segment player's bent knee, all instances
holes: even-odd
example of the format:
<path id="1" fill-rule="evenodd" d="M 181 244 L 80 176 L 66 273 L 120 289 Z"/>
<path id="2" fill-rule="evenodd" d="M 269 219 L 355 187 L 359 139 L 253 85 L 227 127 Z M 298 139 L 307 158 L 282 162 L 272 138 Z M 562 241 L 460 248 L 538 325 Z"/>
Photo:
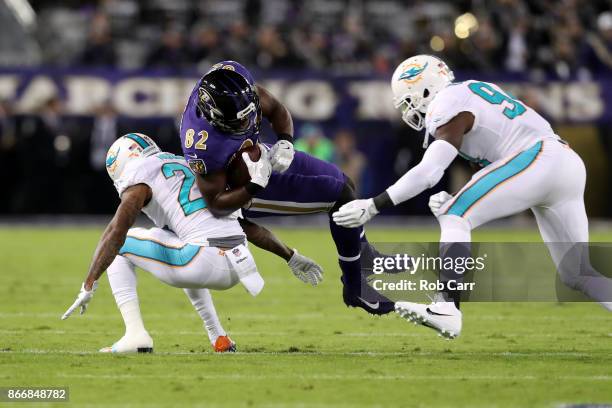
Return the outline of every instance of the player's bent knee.
<path id="1" fill-rule="evenodd" d="M 441 228 L 455 229 L 459 229 L 465 231 L 471 231 L 471 226 L 468 220 L 462 217 L 454 215 L 449 215 L 445 214 L 441 215 L 437 218 Z"/>
<path id="2" fill-rule="evenodd" d="M 471 225 L 467 219 L 454 215 L 449 215 L 445 214 L 438 217 L 438 221 L 441 228 L 441 235 L 440 242 L 471 242 L 471 232 L 472 228 Z"/>
<path id="3" fill-rule="evenodd" d="M 330 211 L 330 214 L 337 210 L 343 205 L 358 198 L 357 197 L 355 192 L 354 185 L 351 180 L 347 177 L 344 185 L 343 186 L 338 198 L 333 206 Z"/>
<path id="4" fill-rule="evenodd" d="M 347 185 L 354 191 L 356 191 L 356 186 L 354 182 L 350 177 L 343 173 L 344 175 L 345 181 Z"/>

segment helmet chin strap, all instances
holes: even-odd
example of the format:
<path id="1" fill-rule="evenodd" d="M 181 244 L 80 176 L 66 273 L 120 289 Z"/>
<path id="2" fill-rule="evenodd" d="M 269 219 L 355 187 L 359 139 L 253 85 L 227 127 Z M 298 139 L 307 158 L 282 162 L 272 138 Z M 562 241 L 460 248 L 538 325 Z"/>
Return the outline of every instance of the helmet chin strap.
<path id="1" fill-rule="evenodd" d="M 429 135 L 427 131 L 425 131 L 425 133 L 422 147 L 424 148 L 422 149 L 427 149 L 429 144 Z"/>

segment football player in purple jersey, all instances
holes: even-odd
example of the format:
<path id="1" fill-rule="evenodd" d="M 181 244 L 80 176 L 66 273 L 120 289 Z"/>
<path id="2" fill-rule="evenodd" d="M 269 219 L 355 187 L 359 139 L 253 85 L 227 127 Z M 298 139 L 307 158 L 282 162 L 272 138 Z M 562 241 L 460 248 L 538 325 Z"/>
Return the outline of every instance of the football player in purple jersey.
<path id="1" fill-rule="evenodd" d="M 293 120 L 287 108 L 262 86 L 256 83 L 250 72 L 236 61 L 222 61 L 211 68 L 198 82 L 191 93 L 182 116 L 180 131 L 181 145 L 185 158 L 196 175 L 197 184 L 207 203 L 207 207 L 214 215 L 224 216 L 242 207 L 245 218 L 281 215 L 298 215 L 324 212 L 330 214 L 344 204 L 356 198 L 353 182 L 334 165 L 320 160 L 302 152 L 295 152 L 293 146 Z M 378 254 L 367 242 L 362 228 L 345 228 L 337 225 L 330 219 L 330 231 L 336 246 L 342 275 L 344 301 L 347 306 L 360 307 L 372 314 L 386 314 L 393 310 L 394 304 L 366 284 L 360 265 Z M 243 157 L 251 179 L 245 186 L 228 188 L 226 169 L 229 162 L 239 150 L 259 143 L 261 119 L 266 117 L 277 137 L 277 142 L 271 146 L 261 144 L 262 157 L 254 163 L 245 152 Z"/>

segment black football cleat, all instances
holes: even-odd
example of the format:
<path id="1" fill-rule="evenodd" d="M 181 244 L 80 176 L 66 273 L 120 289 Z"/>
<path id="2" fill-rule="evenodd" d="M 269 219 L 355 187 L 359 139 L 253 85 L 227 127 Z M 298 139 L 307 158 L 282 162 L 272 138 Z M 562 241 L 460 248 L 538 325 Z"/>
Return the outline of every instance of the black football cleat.
<path id="1" fill-rule="evenodd" d="M 343 302 L 349 307 L 358 307 L 373 315 L 384 315 L 394 311 L 395 307 L 394 302 L 379 293 L 374 289 L 368 285 L 365 279 L 361 279 L 361 284 L 352 288 L 344 283 L 344 278 L 340 277 L 343 284 Z"/>

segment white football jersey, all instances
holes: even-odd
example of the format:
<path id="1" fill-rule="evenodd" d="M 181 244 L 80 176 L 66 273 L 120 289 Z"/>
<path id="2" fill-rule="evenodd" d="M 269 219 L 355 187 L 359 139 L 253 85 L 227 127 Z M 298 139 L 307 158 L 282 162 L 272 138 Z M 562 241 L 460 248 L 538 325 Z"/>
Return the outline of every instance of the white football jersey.
<path id="1" fill-rule="evenodd" d="M 430 135 L 434 136 L 437 128 L 447 123 L 459 113 L 464 111 L 471 112 L 474 116 L 474 123 L 471 130 L 464 136 L 460 151 L 460 155 L 466 159 L 484 165 L 529 148 L 538 141 L 549 138 L 558 138 L 548 122 L 535 111 L 510 95 L 494 84 L 473 80 L 451 84 L 439 92 L 428 106 L 425 122 L 426 131 Z"/>
<path id="2" fill-rule="evenodd" d="M 152 197 L 149 203 L 143 208 L 143 212 L 154 222 L 157 227 L 171 229 L 183 242 L 199 245 L 206 245 L 211 238 L 222 238 L 240 236 L 245 236 L 243 231 L 237 220 L 240 214 L 239 210 L 224 218 L 215 218 L 206 208 L 206 204 L 196 184 L 194 175 L 183 157 L 163 152 L 150 156 L 132 160 L 127 163 L 120 179 L 116 181 L 115 185 L 120 196 L 128 187 L 138 184 L 146 184 L 152 189 Z"/>

